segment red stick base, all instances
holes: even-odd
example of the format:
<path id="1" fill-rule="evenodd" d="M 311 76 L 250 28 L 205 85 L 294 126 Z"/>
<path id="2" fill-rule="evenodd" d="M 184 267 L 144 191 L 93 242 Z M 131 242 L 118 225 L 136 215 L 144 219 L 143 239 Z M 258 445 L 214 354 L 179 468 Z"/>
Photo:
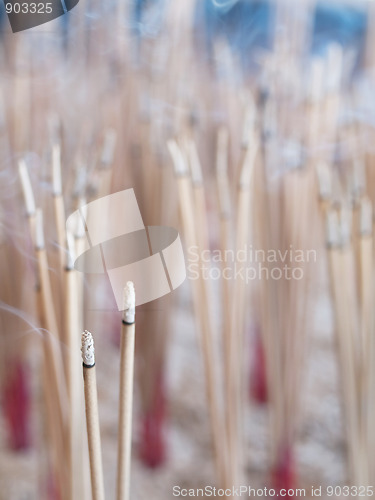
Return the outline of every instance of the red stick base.
<path id="1" fill-rule="evenodd" d="M 153 405 L 143 417 L 141 432 L 140 457 L 142 461 L 147 467 L 154 468 L 161 466 L 165 462 L 166 456 L 166 447 L 164 431 L 166 416 L 166 402 L 164 384 L 160 375 L 155 385 L 155 389 Z"/>
<path id="2" fill-rule="evenodd" d="M 263 342 L 258 328 L 256 328 L 254 343 L 252 347 L 253 351 L 253 365 L 250 377 L 250 398 L 260 404 L 264 404 L 268 402 L 268 395 L 265 352 Z"/>
<path id="3" fill-rule="evenodd" d="M 51 473 L 48 478 L 46 490 L 47 490 L 47 499 L 50 500 L 61 500 L 61 496 L 57 484 L 56 480 L 53 474 Z"/>
<path id="4" fill-rule="evenodd" d="M 15 451 L 28 449 L 31 444 L 29 423 L 30 403 L 30 388 L 28 382 L 28 371 L 21 359 L 13 363 L 14 368 L 5 383 L 3 395 L 3 403 L 5 418 L 7 422 L 8 432 L 8 440 L 10 448 Z"/>
<path id="5" fill-rule="evenodd" d="M 286 447 L 281 451 L 280 456 L 278 463 L 274 468 L 272 472 L 272 486 L 276 491 L 279 495 L 282 489 L 283 490 L 283 494 L 289 490 L 290 490 L 290 493 L 294 492 L 296 488 L 296 471 L 294 457 L 293 452 L 291 446 Z M 295 498 L 294 494 L 288 494 L 283 498 Z"/>

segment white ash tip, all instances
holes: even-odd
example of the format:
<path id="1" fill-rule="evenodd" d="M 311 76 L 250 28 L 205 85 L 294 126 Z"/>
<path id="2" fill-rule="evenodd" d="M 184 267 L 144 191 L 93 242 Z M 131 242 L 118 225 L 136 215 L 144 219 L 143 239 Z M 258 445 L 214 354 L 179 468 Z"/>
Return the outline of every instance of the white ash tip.
<path id="1" fill-rule="evenodd" d="M 253 142 L 246 151 L 240 175 L 239 185 L 241 189 L 245 189 L 249 188 L 250 183 L 258 148 L 258 143 L 255 138 Z"/>
<path id="2" fill-rule="evenodd" d="M 134 283 L 129 280 L 124 288 L 123 295 L 123 308 L 124 312 L 123 315 L 123 320 L 127 323 L 134 323 L 135 319 L 135 292 Z"/>
<path id="3" fill-rule="evenodd" d="M 45 246 L 44 234 L 43 219 L 43 213 L 42 209 L 38 208 L 35 213 L 35 247 L 38 249 L 43 249 Z"/>
<path id="4" fill-rule="evenodd" d="M 373 212 L 371 200 L 367 197 L 365 197 L 361 200 L 360 219 L 360 232 L 362 236 L 367 236 L 372 234 L 373 224 Z"/>
<path id="5" fill-rule="evenodd" d="M 89 331 L 85 330 L 82 334 L 81 341 L 81 349 L 83 364 L 90 367 L 95 365 L 95 352 L 93 336 Z"/>
<path id="6" fill-rule="evenodd" d="M 29 174 L 25 160 L 20 160 L 18 166 L 20 179 L 24 198 L 26 207 L 27 215 L 30 216 L 35 213 L 35 201 L 31 182 Z"/>
<path id="7" fill-rule="evenodd" d="M 203 182 L 203 177 L 201 165 L 199 158 L 197 149 L 195 143 L 192 141 L 188 141 L 188 150 L 189 154 L 191 171 L 192 179 L 193 184 L 197 185 L 201 185 Z"/>
<path id="8" fill-rule="evenodd" d="M 167 143 L 168 150 L 172 158 L 174 168 L 176 176 L 184 176 L 188 174 L 188 170 L 185 159 L 181 150 L 181 149 L 175 140 L 169 140 Z"/>
<path id="9" fill-rule="evenodd" d="M 74 235 L 71 231 L 67 230 L 66 235 L 67 244 L 66 259 L 66 266 L 67 270 L 73 270 L 74 268 L 74 264 L 76 257 L 75 246 L 75 242 Z"/>
<path id="10" fill-rule="evenodd" d="M 55 144 L 53 147 L 52 154 L 53 186 L 53 195 L 58 196 L 62 194 L 62 188 L 61 165 L 61 152 L 59 144 Z"/>
<path id="11" fill-rule="evenodd" d="M 344 246 L 349 244 L 351 239 L 352 221 L 352 209 L 347 206 L 342 206 L 340 213 L 340 229 L 341 245 Z"/>
<path id="12" fill-rule="evenodd" d="M 77 218 L 77 222 L 74 235 L 75 235 L 76 240 L 84 237 L 86 232 L 86 224 L 88 207 L 87 205 L 86 198 L 81 198 L 79 199 L 77 207 L 80 214 L 80 218 Z"/>

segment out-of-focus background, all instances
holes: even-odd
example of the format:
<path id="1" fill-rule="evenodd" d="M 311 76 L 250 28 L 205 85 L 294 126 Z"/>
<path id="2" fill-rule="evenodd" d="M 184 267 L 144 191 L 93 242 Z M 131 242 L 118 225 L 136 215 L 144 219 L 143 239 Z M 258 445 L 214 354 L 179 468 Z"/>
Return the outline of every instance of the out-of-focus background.
<path id="1" fill-rule="evenodd" d="M 173 487 L 202 488 L 210 485 L 225 489 L 240 484 L 286 492 L 291 499 L 296 488 L 306 488 L 306 498 L 311 498 L 311 487 L 322 487 L 322 498 L 370 497 L 375 480 L 375 380 L 373 204 L 375 200 L 374 155 L 374 79 L 375 1 L 253 0 L 123 0 L 107 2 L 81 0 L 76 7 L 58 19 L 23 32 L 12 33 L 3 3 L 0 7 L 0 457 L 0 498 L 6 500 L 87 500 L 91 495 L 79 334 L 87 328 L 94 336 L 106 498 L 115 498 L 117 458 L 121 313 L 108 306 L 112 291 L 95 275 L 73 269 L 70 254 L 83 251 L 85 229 L 64 227 L 67 216 L 97 198 L 133 187 L 146 226 L 159 225 L 177 227 L 183 243 L 187 272 L 186 282 L 167 296 L 137 308 L 131 499 L 173 499 Z"/>

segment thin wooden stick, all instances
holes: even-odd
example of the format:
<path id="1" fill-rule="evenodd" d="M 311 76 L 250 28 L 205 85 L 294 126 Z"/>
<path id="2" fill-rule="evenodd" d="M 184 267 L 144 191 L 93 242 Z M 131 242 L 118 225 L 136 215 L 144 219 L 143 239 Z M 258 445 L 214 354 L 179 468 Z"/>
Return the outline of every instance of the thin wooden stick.
<path id="1" fill-rule="evenodd" d="M 36 209 L 34 196 L 30 178 L 28 171 L 27 166 L 24 160 L 20 160 L 18 166 L 20 179 L 23 193 L 25 202 L 26 210 L 27 215 L 30 216 L 35 215 L 35 211 Z M 34 229 L 31 233 L 33 237 Z"/>
<path id="2" fill-rule="evenodd" d="M 342 236 L 340 236 L 339 225 L 336 212 L 331 210 L 327 214 L 328 242 L 328 251 L 332 284 L 332 290 L 337 326 L 337 333 L 340 362 L 342 369 L 341 373 L 342 381 L 342 391 L 348 436 L 350 469 L 353 480 L 357 477 L 357 470 L 359 462 L 357 453 L 359 440 L 357 389 L 354 364 L 352 342 L 351 319 L 348 310 L 349 305 L 343 289 L 342 274 L 345 273 L 345 280 L 347 280 L 346 266 L 348 262 L 349 249 L 342 249 Z M 349 286 L 346 281 L 345 286 Z M 345 245 L 347 248 L 347 241 Z"/>
<path id="3" fill-rule="evenodd" d="M 208 232 L 208 227 L 206 201 L 202 169 L 195 143 L 191 139 L 187 143 L 187 154 L 191 171 L 194 201 L 195 214 L 196 220 L 199 220 L 199 224 L 196 224 L 197 240 L 199 246 L 201 250 L 209 249 Z"/>
<path id="4" fill-rule="evenodd" d="M 234 480 L 237 485 L 242 480 L 243 468 L 243 447 L 242 434 L 243 430 L 242 411 L 242 403 L 244 390 L 243 381 L 243 375 L 244 361 L 243 357 L 244 347 L 245 308 L 246 286 L 245 281 L 240 278 L 234 281 L 231 316 L 231 331 L 230 336 L 231 342 L 229 355 L 230 361 L 232 405 L 231 406 L 233 414 L 232 420 L 231 439 L 235 448 L 233 459 L 237 462 L 233 467 Z M 249 215 L 252 186 L 252 179 L 255 161 L 258 149 L 258 143 L 253 130 L 251 130 L 252 136 L 248 141 L 243 157 L 238 190 L 236 252 L 244 250 L 247 246 L 250 225 L 249 220 Z M 236 265 L 240 266 L 240 262 L 236 262 Z"/>
<path id="5" fill-rule="evenodd" d="M 104 481 L 102 459 L 100 431 L 96 380 L 95 353 L 93 338 L 91 332 L 85 331 L 82 335 L 82 348 L 83 370 L 86 416 L 89 450 L 92 493 L 93 500 L 104 500 L 105 496 L 104 489 Z"/>
<path id="6" fill-rule="evenodd" d="M 29 230 L 30 239 L 33 246 L 35 247 L 35 228 L 36 208 L 33 190 L 27 166 L 24 160 L 20 160 L 18 167 L 21 184 L 25 203 L 27 219 Z M 40 289 L 39 279 L 37 269 L 34 265 L 35 278 L 36 300 L 39 301 Z"/>
<path id="7" fill-rule="evenodd" d="M 133 383 L 134 371 L 135 326 L 135 292 L 133 282 L 128 282 L 124 290 L 124 311 L 122 323 L 121 340 L 120 353 L 121 351 L 120 372 L 119 418 L 118 437 L 117 492 L 117 500 L 130 500 L 131 458 L 132 430 Z"/>
<path id="8" fill-rule="evenodd" d="M 66 449 L 62 440 L 66 434 L 67 415 L 69 407 L 69 402 L 67 397 L 63 365 L 61 351 L 59 347 L 58 330 L 56 320 L 54 313 L 54 307 L 49 276 L 48 264 L 46 251 L 44 243 L 42 211 L 38 208 L 36 212 L 35 235 L 35 246 L 36 258 L 38 265 L 38 272 L 40 280 L 40 291 L 37 296 L 38 302 L 40 299 L 40 306 L 42 321 L 42 326 L 46 329 L 43 345 L 47 377 L 46 384 L 47 404 L 49 407 L 49 413 L 52 420 L 52 427 L 53 439 L 55 439 L 57 451 L 57 470 L 65 479 L 60 481 L 60 485 L 64 499 L 66 495 L 63 486 L 66 480 L 65 472 L 66 470 L 65 463 Z"/>
<path id="9" fill-rule="evenodd" d="M 230 233 L 231 217 L 231 207 L 230 192 L 228 174 L 228 132 L 223 126 L 218 133 L 217 143 L 216 176 L 219 207 L 220 225 L 220 248 L 223 253 L 231 247 Z M 228 452 L 230 463 L 234 465 L 234 461 L 232 458 L 234 451 L 234 445 L 231 439 L 231 420 L 233 416 L 231 405 L 231 363 L 230 359 L 231 345 L 231 317 L 230 312 L 231 296 L 231 281 L 227 279 L 223 279 L 222 291 L 223 341 L 225 404 L 226 429 L 228 442 Z M 223 260 L 223 271 L 230 264 Z"/>
<path id="10" fill-rule="evenodd" d="M 63 366 L 61 354 L 58 343 L 59 343 L 58 329 L 56 320 L 49 276 L 49 272 L 46 249 L 44 245 L 43 226 L 42 212 L 39 208 L 36 212 L 36 228 L 35 235 L 36 255 L 40 280 L 43 315 L 48 333 L 46 337 L 50 352 L 52 364 L 52 378 L 51 382 L 53 385 L 61 418 L 60 424 L 63 430 L 65 426 L 68 400 L 67 399 Z"/>
<path id="11" fill-rule="evenodd" d="M 70 498 L 73 500 L 79 496 L 80 488 L 83 478 L 83 473 L 82 469 L 83 461 L 83 447 L 81 442 L 81 438 L 83 431 L 81 409 L 82 385 L 80 373 L 79 347 L 80 337 L 79 310 L 78 291 L 76 271 L 74 269 L 74 258 L 71 252 L 74 245 L 74 241 L 69 245 L 70 249 L 64 274 L 65 309 L 64 314 L 64 321 L 66 349 L 66 376 L 70 410 L 68 423 L 69 431 L 69 454 Z M 74 239 L 73 235 L 69 236 Z"/>
<path id="12" fill-rule="evenodd" d="M 44 402 L 46 414 L 47 434 L 47 440 L 53 463 L 53 474 L 56 479 L 58 488 L 63 498 L 65 498 L 66 470 L 61 459 L 64 455 L 64 441 L 61 429 L 57 426 L 61 425 L 60 405 L 56 403 L 56 392 L 52 382 L 53 378 L 53 361 L 51 358 L 51 348 L 47 333 L 43 335 L 42 347 L 43 349 L 43 364 L 40 376 L 41 376 L 43 383 Z M 31 240 L 36 249 L 44 245 L 42 228 L 38 227 L 38 235 L 36 235 L 36 212 L 34 197 L 31 183 L 26 164 L 22 159 L 19 163 L 19 173 L 24 197 Z M 38 319 L 43 332 L 47 329 L 44 317 L 43 304 L 41 288 L 38 271 L 36 274 L 35 296 Z"/>
<path id="13" fill-rule="evenodd" d="M 373 301 L 374 297 L 373 284 L 374 273 L 373 262 L 373 214 L 371 201 L 367 198 L 361 199 L 360 218 L 359 253 L 360 296 L 361 338 L 361 347 L 360 354 L 363 361 L 361 365 L 360 381 L 362 382 L 361 392 L 360 409 L 364 409 L 361 416 L 361 443 L 363 456 L 367 457 L 367 466 L 363 465 L 363 477 L 366 485 L 371 484 L 371 466 L 373 458 L 373 451 L 372 443 L 374 442 L 373 419 L 373 408 L 374 396 L 372 393 L 372 382 L 371 380 L 374 376 L 374 369 L 372 365 L 372 349 L 373 345 L 372 341 L 374 321 L 373 308 Z"/>
<path id="14" fill-rule="evenodd" d="M 60 145 L 54 144 L 52 152 L 53 190 L 53 196 L 54 212 L 56 228 L 59 257 L 60 269 L 60 276 L 62 276 L 66 261 L 66 237 L 65 222 L 66 224 L 64 201 L 62 193 L 61 164 L 61 160 Z"/>
<path id="15" fill-rule="evenodd" d="M 360 226 L 360 240 L 359 244 L 360 254 L 360 291 L 361 313 L 362 323 L 361 327 L 362 333 L 362 355 L 365 356 L 368 351 L 371 333 L 373 325 L 373 316 L 372 312 L 373 296 L 372 284 L 373 272 L 373 260 L 372 211 L 371 201 L 367 198 L 363 198 L 361 201 Z"/>

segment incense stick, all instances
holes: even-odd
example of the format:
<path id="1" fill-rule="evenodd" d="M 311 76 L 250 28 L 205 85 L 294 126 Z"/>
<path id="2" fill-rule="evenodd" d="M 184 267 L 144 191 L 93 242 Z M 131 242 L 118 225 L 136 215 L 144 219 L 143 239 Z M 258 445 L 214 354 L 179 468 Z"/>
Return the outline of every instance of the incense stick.
<path id="1" fill-rule="evenodd" d="M 74 254 L 71 252 L 74 247 L 74 240 L 69 246 L 70 250 L 67 254 L 68 257 L 64 273 L 64 291 L 65 295 L 64 314 L 64 325 L 65 333 L 64 338 L 66 345 L 66 349 L 65 358 L 67 389 L 69 400 L 69 448 L 70 482 L 70 493 L 73 500 L 79 493 L 79 486 L 82 481 L 83 449 L 81 441 L 83 431 L 81 409 L 81 399 L 83 395 L 82 386 L 82 378 L 80 375 L 80 361 L 79 354 L 80 336 L 79 309 L 77 276 L 73 266 L 74 260 Z M 68 238 L 73 240 L 73 235 L 69 234 Z"/>
<path id="2" fill-rule="evenodd" d="M 235 452 L 235 446 L 233 441 L 232 408 L 232 393 L 233 389 L 231 355 L 231 311 L 230 307 L 232 296 L 231 280 L 223 279 L 222 294 L 223 339 L 224 373 L 226 429 L 228 444 L 228 461 L 232 464 L 231 468 L 235 468 L 235 462 L 233 455 Z M 223 253 L 232 247 L 231 242 L 231 210 L 230 189 L 228 175 L 228 132 L 225 128 L 221 128 L 218 133 L 217 142 L 216 175 L 219 208 L 220 224 L 220 248 Z M 230 264 L 223 261 L 223 274 L 225 268 Z M 231 475 L 233 480 L 235 474 L 232 470 Z"/>
<path id="3" fill-rule="evenodd" d="M 82 354 L 86 416 L 90 463 L 92 492 L 93 500 L 104 500 L 105 496 L 104 491 L 104 483 L 102 459 L 100 430 L 96 379 L 95 356 L 94 342 L 91 332 L 85 331 L 82 335 Z"/>
<path id="4" fill-rule="evenodd" d="M 231 342 L 229 355 L 230 359 L 230 371 L 232 379 L 232 417 L 231 436 L 232 446 L 235 451 L 233 458 L 235 465 L 233 471 L 235 484 L 240 484 L 243 472 L 243 444 L 242 435 L 243 431 L 242 410 L 242 405 L 244 390 L 243 381 L 244 353 L 244 340 L 243 333 L 245 325 L 245 311 L 246 289 L 244 280 L 238 278 L 233 285 L 233 293 L 231 317 Z M 249 235 L 249 215 L 252 189 L 252 179 L 258 147 L 255 133 L 251 127 L 252 123 L 246 125 L 251 128 L 247 131 L 247 141 L 243 157 L 238 188 L 237 223 L 236 227 L 237 231 L 236 246 L 237 253 L 246 248 Z"/>
<path id="5" fill-rule="evenodd" d="M 351 332 L 351 319 L 348 312 L 348 306 L 340 279 L 341 272 L 344 272 L 347 278 L 345 266 L 348 262 L 348 251 L 346 247 L 345 254 L 342 248 L 343 242 L 337 215 L 334 211 L 328 211 L 327 216 L 328 240 L 328 246 L 332 284 L 332 291 L 334 303 L 337 326 L 338 344 L 342 371 L 341 375 L 343 380 L 343 384 L 342 388 L 348 436 L 350 466 L 352 477 L 357 477 L 356 471 L 359 464 L 357 452 L 357 444 L 360 443 L 357 410 L 358 408 L 355 369 L 353 355 Z M 346 240 L 344 244 L 347 248 L 348 242 Z"/>
<path id="6" fill-rule="evenodd" d="M 121 355 L 120 368 L 119 420 L 118 435 L 118 456 L 117 479 L 117 500 L 130 500 L 130 494 L 131 449 L 132 435 L 132 416 L 133 394 L 134 357 L 135 335 L 135 292 L 133 282 L 128 282 L 124 290 L 124 309 L 122 325 L 120 351 Z"/>

